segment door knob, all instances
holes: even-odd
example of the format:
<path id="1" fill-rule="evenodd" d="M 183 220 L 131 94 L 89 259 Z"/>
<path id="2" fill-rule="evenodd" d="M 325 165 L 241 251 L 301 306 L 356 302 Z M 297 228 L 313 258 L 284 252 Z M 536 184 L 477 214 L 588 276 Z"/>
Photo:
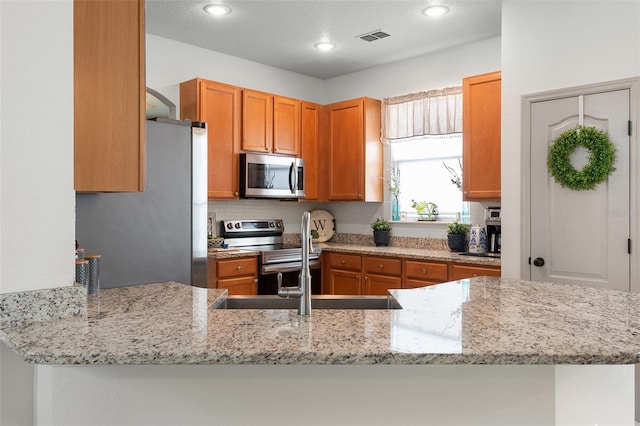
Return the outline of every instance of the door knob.
<path id="1" fill-rule="evenodd" d="M 545 262 L 543 258 L 539 257 L 533 260 L 533 265 L 537 267 L 541 267 L 544 266 Z"/>

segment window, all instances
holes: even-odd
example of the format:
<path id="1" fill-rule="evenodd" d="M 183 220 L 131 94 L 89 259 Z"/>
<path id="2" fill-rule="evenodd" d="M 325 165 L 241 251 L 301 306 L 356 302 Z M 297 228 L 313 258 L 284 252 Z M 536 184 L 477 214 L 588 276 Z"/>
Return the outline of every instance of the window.
<path id="1" fill-rule="evenodd" d="M 418 220 L 417 212 L 412 206 L 412 201 L 423 201 L 435 203 L 438 207 L 438 219 L 445 221 L 454 221 L 459 213 L 463 221 L 468 220 L 468 203 L 463 202 L 461 189 L 453 181 L 461 176 L 462 150 L 462 136 L 459 132 L 451 135 L 435 136 L 423 136 L 390 144 L 391 159 L 400 179 L 399 208 L 400 212 L 405 212 L 408 220 Z"/>
<path id="2" fill-rule="evenodd" d="M 390 148 L 392 170 L 396 172 L 399 189 L 399 211 L 403 213 L 409 221 L 421 219 L 413 205 L 413 201 L 437 204 L 438 220 L 453 221 L 460 215 L 463 222 L 469 222 L 469 204 L 462 201 L 461 183 L 462 145 L 462 87 L 451 87 L 384 99 L 382 106 L 383 110 L 383 138 Z"/>

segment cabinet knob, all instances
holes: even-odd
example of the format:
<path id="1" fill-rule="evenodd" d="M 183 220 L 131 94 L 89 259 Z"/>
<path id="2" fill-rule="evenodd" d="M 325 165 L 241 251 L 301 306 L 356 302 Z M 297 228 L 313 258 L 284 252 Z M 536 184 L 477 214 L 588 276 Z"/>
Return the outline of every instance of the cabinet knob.
<path id="1" fill-rule="evenodd" d="M 341 264 L 343 265 L 347 262 L 345 260 L 341 260 Z"/>
<path id="2" fill-rule="evenodd" d="M 383 264 L 379 264 L 378 267 L 379 269 L 383 269 L 384 267 L 384 265 Z"/>
<path id="3" fill-rule="evenodd" d="M 426 274 L 427 271 L 426 268 L 423 268 L 422 271 L 423 274 Z"/>
<path id="4" fill-rule="evenodd" d="M 364 280 L 366 280 L 364 281 L 368 280 L 368 276 L 364 276 L 363 279 Z"/>
<path id="5" fill-rule="evenodd" d="M 357 197 L 360 199 L 362 199 L 362 195 L 359 193 L 358 192 Z"/>
<path id="6" fill-rule="evenodd" d="M 242 268 L 241 264 L 240 266 L 239 264 L 236 268 L 237 270 L 241 270 Z"/>
<path id="7" fill-rule="evenodd" d="M 256 277 L 254 280 L 254 283 L 258 283 L 258 279 Z"/>

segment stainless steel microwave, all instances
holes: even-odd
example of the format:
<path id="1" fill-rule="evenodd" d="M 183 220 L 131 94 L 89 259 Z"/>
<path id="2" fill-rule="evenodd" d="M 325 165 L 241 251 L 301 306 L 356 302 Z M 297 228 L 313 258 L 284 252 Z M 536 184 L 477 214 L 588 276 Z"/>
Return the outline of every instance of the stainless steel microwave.
<path id="1" fill-rule="evenodd" d="M 295 157 L 266 154 L 240 153 L 240 198 L 275 198 L 279 199 L 294 198 L 301 198 L 305 196 L 304 187 L 304 160 Z"/>

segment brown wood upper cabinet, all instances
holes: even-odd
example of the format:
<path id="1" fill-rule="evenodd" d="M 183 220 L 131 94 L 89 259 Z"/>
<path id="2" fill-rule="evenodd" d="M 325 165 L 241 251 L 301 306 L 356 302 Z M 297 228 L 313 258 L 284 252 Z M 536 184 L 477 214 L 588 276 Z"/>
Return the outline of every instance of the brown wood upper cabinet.
<path id="1" fill-rule="evenodd" d="M 271 152 L 273 144 L 273 95 L 266 93 L 250 90 L 242 90 L 242 137 L 241 148 L 243 151 L 266 152 Z"/>
<path id="2" fill-rule="evenodd" d="M 144 0 L 126 1 L 94 0 L 74 0 L 74 187 L 76 191 L 93 192 L 101 191 L 126 192 L 144 191 L 145 182 L 145 91 L 145 57 Z"/>
<path id="3" fill-rule="evenodd" d="M 241 89 L 237 87 L 203 79 L 197 78 L 180 84 L 180 113 L 182 119 L 189 119 L 193 121 L 202 121 L 207 123 L 208 147 L 208 199 L 233 199 L 238 197 L 238 192 L 241 112 Z"/>
<path id="4" fill-rule="evenodd" d="M 500 200 L 501 196 L 500 168 L 501 164 L 500 152 L 501 134 L 501 72 L 493 72 L 463 79 L 463 199 L 467 201 Z"/>
<path id="5" fill-rule="evenodd" d="M 381 104 L 379 100 L 368 98 L 359 98 L 329 105 L 329 178 L 328 199 L 332 201 L 372 201 L 379 202 L 383 201 L 383 151 L 380 139 L 380 122 Z"/>
<path id="6" fill-rule="evenodd" d="M 305 173 L 305 199 L 318 199 L 319 195 L 319 163 L 320 159 L 319 152 L 320 109 L 320 105 L 303 101 L 301 105 L 301 155 L 304 161 Z"/>
<path id="7" fill-rule="evenodd" d="M 285 154 L 289 155 L 300 156 L 301 152 L 301 101 L 299 100 L 280 96 L 274 96 L 273 105 L 273 152 L 277 154 Z"/>
<path id="8" fill-rule="evenodd" d="M 300 128 L 301 102 L 296 99 L 250 90 L 242 90 L 242 142 L 241 147 L 242 151 L 262 152 L 300 156 Z"/>

